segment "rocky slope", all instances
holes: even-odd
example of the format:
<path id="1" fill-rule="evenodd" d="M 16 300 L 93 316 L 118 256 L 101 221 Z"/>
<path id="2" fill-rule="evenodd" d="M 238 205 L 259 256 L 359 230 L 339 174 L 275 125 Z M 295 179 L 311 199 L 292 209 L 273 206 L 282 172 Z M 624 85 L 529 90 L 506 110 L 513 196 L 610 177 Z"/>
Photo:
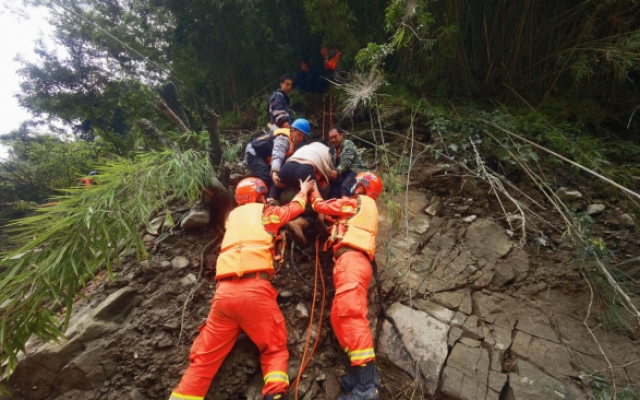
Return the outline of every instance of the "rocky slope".
<path id="1" fill-rule="evenodd" d="M 591 295 L 579 272 L 574 249 L 562 239 L 562 232 L 550 226 L 546 228 L 546 242 L 520 240 L 517 218 L 506 218 L 495 198 L 488 197 L 486 187 L 458 178 L 442 177 L 407 193 L 408 220 L 395 222 L 383 203 L 377 252 L 382 299 L 378 299 L 374 282 L 370 291 L 370 312 L 383 384 L 382 399 L 438 398 L 472 400 L 588 399 L 592 394 L 583 375 L 596 372 L 610 379 L 611 373 L 599 345 L 612 363 L 618 387 L 638 387 L 640 350 L 633 332 L 617 333 L 605 330 L 595 317 L 587 321 L 600 345 L 583 325 Z M 71 326 L 60 343 L 30 343 L 27 355 L 6 384 L 15 400 L 129 399 L 166 399 L 187 365 L 189 348 L 206 316 L 216 288 L 212 280 L 217 241 L 205 248 L 219 233 L 205 227 L 182 231 L 166 229 L 147 233 L 144 239 L 151 256 L 141 263 L 125 254 L 112 283 L 102 277 L 84 290 L 88 300 L 79 299 Z M 303 252 L 297 250 L 280 269 L 274 281 L 289 332 L 290 377 L 297 377 L 305 344 L 313 300 L 314 250 L 312 245 Z M 340 378 L 349 362 L 332 334 L 328 317 L 333 294 L 329 261 L 322 270 L 327 289 L 321 329 L 317 322 L 323 292 L 318 289 L 312 339 L 318 339 L 317 348 L 299 383 L 297 399 L 337 399 Z M 211 386 L 207 399 L 259 399 L 262 384 L 257 349 L 242 335 Z M 640 270 L 637 259 L 638 239 L 633 218 L 616 204 L 581 195 L 571 200 L 584 210 L 598 203 L 595 228 L 626 260 L 625 270 L 631 275 Z M 550 210 L 539 213 L 550 222 L 554 218 Z M 176 206 L 174 220 L 185 210 Z M 536 201 L 545 202 L 538 192 Z M 592 316 L 600 305 L 594 303 Z M 380 312 L 382 302 L 386 317 Z"/>

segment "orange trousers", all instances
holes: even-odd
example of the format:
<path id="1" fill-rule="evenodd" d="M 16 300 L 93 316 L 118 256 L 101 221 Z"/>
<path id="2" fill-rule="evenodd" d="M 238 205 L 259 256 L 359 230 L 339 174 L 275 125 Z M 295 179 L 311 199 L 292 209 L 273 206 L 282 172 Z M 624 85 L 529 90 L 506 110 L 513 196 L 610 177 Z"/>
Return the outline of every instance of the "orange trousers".
<path id="1" fill-rule="evenodd" d="M 173 392 L 169 400 L 200 400 L 204 398 L 214 377 L 242 331 L 255 343 L 261 353 L 260 360 L 265 384 L 261 396 L 286 392 L 289 385 L 287 372 L 289 353 L 287 347 L 287 334 L 284 318 L 276 302 L 277 293 L 269 281 L 261 279 L 244 279 L 219 281 L 206 324 L 200 327 L 200 333 L 193 343 L 190 355 L 190 364 L 183 376 L 178 387 Z"/>
<path id="2" fill-rule="evenodd" d="M 368 288 L 372 275 L 372 266 L 366 255 L 359 251 L 347 251 L 338 258 L 334 267 L 333 276 L 336 292 L 331 311 L 331 321 L 334 332 L 342 348 L 346 351 L 350 358 L 352 366 L 357 366 L 375 360 L 372 335 L 368 319 Z"/>

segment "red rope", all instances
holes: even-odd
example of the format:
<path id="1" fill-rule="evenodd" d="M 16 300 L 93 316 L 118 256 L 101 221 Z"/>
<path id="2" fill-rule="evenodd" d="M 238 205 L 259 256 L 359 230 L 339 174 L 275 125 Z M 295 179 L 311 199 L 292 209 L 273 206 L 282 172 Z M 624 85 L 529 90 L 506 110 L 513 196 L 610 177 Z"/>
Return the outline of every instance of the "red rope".
<path id="1" fill-rule="evenodd" d="M 326 110 L 326 100 L 323 96 L 323 115 L 322 134 L 322 140 L 325 140 L 325 128 Z"/>
<path id="2" fill-rule="evenodd" d="M 295 400 L 298 400 L 299 386 L 300 379 L 304 370 L 309 363 L 315 351 L 320 338 L 325 305 L 326 290 L 319 257 L 319 236 L 316 240 L 316 264 L 314 280 L 314 293 L 312 306 L 310 316 L 310 321 L 302 359 L 301 360 L 300 369 L 295 380 Z M 310 342 L 313 323 L 313 317 L 315 309 L 317 290 L 318 274 L 320 277 L 323 291 L 322 302 L 317 330 L 316 338 L 311 352 L 308 357 L 306 355 Z"/>

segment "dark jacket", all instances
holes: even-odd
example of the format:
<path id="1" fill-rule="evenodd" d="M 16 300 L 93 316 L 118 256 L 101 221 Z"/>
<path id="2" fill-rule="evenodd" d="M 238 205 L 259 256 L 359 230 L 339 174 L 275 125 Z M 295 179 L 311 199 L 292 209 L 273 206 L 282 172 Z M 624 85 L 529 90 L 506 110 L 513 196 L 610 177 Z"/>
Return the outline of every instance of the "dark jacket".
<path id="1" fill-rule="evenodd" d="M 284 122 L 289 122 L 290 124 L 293 122 L 291 117 L 290 108 L 290 100 L 288 96 L 279 89 L 271 95 L 268 101 L 267 106 L 267 110 L 269 117 L 270 123 L 275 124 L 279 126 Z"/>

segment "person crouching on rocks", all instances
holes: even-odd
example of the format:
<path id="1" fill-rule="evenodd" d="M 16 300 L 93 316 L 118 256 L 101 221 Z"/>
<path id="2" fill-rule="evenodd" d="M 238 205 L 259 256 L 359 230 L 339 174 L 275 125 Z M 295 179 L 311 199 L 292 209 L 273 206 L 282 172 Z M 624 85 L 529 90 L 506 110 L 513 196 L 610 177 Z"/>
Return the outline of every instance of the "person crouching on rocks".
<path id="1" fill-rule="evenodd" d="M 329 175 L 333 170 L 333 165 L 328 147 L 320 142 L 314 142 L 303 147 L 296 151 L 286 162 L 279 171 L 278 177 L 281 184 L 280 187 L 274 186 L 269 190 L 269 198 L 279 199 L 282 190 L 282 186 L 294 186 L 301 180 L 310 177 L 320 187 L 328 189 Z M 284 227 L 291 233 L 295 243 L 305 248 L 308 244 L 303 232 L 310 226 L 310 219 L 317 221 L 319 231 L 323 232 L 327 230 L 323 223 L 324 217 L 323 215 L 316 216 L 310 209 L 309 211 L 312 215 L 306 217 L 302 216 L 289 223 Z"/>
<path id="2" fill-rule="evenodd" d="M 279 207 L 266 204 L 267 187 L 259 178 L 246 178 L 239 183 L 236 189 L 235 198 L 239 206 L 231 212 L 226 223 L 226 229 L 216 267 L 217 288 L 206 323 L 199 328 L 200 332 L 193 344 L 190 355 L 190 364 L 176 389 L 172 392 L 170 400 L 203 400 L 213 379 L 231 348 L 242 331 L 256 344 L 261 354 L 260 359 L 264 379 L 263 400 L 273 400 L 282 398 L 289 387 L 287 336 L 285 321 L 276 301 L 277 292 L 269 281 L 274 274 L 274 243 L 279 230 L 282 226 L 302 213 L 305 208 L 308 195 L 313 186 L 311 178 L 300 182 L 300 191 L 289 204 Z"/>
<path id="3" fill-rule="evenodd" d="M 351 196 L 325 201 L 315 185 L 311 195 L 312 208 L 317 212 L 338 218 L 326 245 L 333 248 L 335 264 L 333 271 L 333 277 L 336 291 L 331 310 L 331 323 L 335 334 L 341 346 L 350 357 L 351 365 L 347 375 L 342 380 L 341 385 L 349 394 L 340 396 L 338 400 L 378 400 L 380 384 L 378 373 L 375 367 L 375 355 L 371 330 L 367 316 L 368 310 L 368 288 L 372 275 L 372 264 L 374 260 L 376 239 L 378 227 L 378 211 L 375 201 L 381 193 L 383 188 L 382 179 L 372 172 L 364 172 L 356 175 L 356 182 L 351 191 Z"/>

